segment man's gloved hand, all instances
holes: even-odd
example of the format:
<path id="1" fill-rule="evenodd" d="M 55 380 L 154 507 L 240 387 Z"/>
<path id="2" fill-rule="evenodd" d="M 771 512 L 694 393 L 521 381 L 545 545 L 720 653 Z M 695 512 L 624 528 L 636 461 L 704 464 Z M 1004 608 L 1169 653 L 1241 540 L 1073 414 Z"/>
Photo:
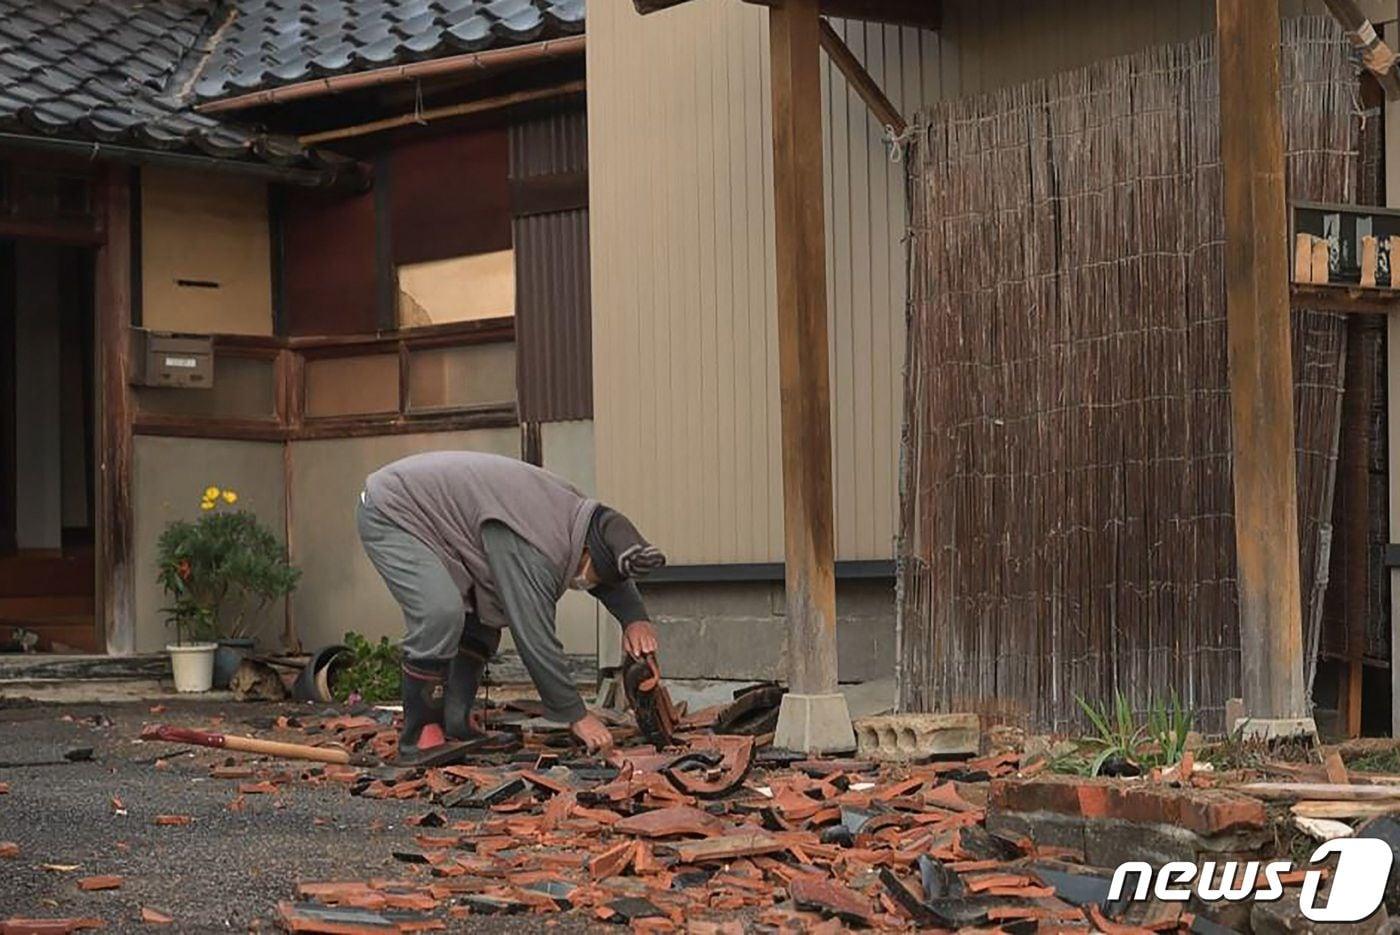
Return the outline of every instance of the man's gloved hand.
<path id="1" fill-rule="evenodd" d="M 635 659 L 642 659 L 645 655 L 657 653 L 659 647 L 657 633 L 651 622 L 646 620 L 638 620 L 628 624 L 624 629 L 622 636 L 622 648 L 630 656 Z"/>
<path id="2" fill-rule="evenodd" d="M 614 741 L 610 731 L 595 715 L 588 713 L 582 718 L 572 724 L 570 729 L 574 736 L 584 743 L 590 754 L 605 753 L 613 748 Z"/>

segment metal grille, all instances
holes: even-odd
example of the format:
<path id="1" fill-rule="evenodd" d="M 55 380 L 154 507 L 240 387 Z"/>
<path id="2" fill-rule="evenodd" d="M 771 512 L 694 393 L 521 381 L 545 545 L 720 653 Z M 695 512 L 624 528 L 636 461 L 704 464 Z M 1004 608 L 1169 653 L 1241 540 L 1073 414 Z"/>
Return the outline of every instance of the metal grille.
<path id="1" fill-rule="evenodd" d="M 910 281 L 900 535 L 900 700 L 907 710 L 977 710 L 995 719 L 1053 731 L 1081 723 L 1076 698 L 1103 699 L 1121 689 L 1139 710 L 1174 690 L 1209 724 L 1219 724 L 1225 700 L 1239 693 L 1239 656 L 1231 479 L 1217 77 L 1213 35 L 1081 68 L 986 96 L 945 102 L 923 117 L 908 156 Z M 1286 20 L 1283 39 L 1283 103 L 1290 197 L 1352 201 L 1357 129 L 1350 96 L 1356 80 L 1341 32 L 1327 19 Z M 1305 644 L 1315 648 L 1334 479 L 1345 332 L 1338 316 L 1297 311 L 1293 319 Z"/>

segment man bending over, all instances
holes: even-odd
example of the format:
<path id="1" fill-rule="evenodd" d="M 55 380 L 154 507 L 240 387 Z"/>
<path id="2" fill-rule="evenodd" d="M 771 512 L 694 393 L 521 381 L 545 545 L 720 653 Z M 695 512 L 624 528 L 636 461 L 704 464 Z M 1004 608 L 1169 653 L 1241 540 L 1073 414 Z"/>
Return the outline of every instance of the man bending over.
<path id="1" fill-rule="evenodd" d="M 501 630 L 509 625 L 518 651 L 551 719 L 569 724 L 573 734 L 593 752 L 612 746 L 611 732 L 586 707 L 571 679 L 555 628 L 555 607 L 567 589 L 587 590 L 623 624 L 623 649 L 636 659 L 657 650 L 657 636 L 633 580 L 665 564 L 664 554 L 644 540 L 628 518 L 588 497 L 554 474 L 512 458 L 477 452 L 429 452 L 395 461 L 367 477 L 358 508 L 358 529 L 365 551 L 404 613 L 406 632 L 403 642 L 403 719 L 397 763 L 410 766 L 442 765 L 460 757 L 468 740 L 479 734 L 470 713 L 484 668 L 499 645 Z"/>

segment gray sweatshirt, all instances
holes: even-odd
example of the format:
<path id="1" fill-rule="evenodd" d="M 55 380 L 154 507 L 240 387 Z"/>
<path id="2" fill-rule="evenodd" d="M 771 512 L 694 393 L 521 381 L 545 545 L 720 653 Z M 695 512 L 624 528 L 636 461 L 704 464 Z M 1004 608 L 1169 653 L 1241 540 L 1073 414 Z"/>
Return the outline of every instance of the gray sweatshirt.
<path id="1" fill-rule="evenodd" d="M 481 532 L 484 523 L 495 520 L 506 525 L 545 556 L 555 577 L 555 601 L 562 597 L 580 561 L 589 521 L 598 503 L 562 479 L 542 469 L 508 457 L 481 452 L 443 451 L 414 455 L 392 463 L 371 474 L 364 485 L 369 499 L 388 518 L 426 544 L 443 562 L 462 596 L 467 609 L 474 610 L 483 624 L 502 629 L 510 624 L 487 558 Z"/>

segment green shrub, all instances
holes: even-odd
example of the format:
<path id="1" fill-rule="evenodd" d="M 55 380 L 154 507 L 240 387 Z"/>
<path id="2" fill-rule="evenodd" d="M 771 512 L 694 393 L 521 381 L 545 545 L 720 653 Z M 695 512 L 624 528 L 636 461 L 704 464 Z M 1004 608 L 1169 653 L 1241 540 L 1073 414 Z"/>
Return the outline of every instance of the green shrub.
<path id="1" fill-rule="evenodd" d="M 401 650 L 384 636 L 376 643 L 372 643 L 359 634 L 351 632 L 345 634 L 344 641 L 351 657 L 349 665 L 337 671 L 332 689 L 335 699 L 344 702 L 353 694 L 358 694 L 363 701 L 371 704 L 396 701 L 401 697 Z"/>
<path id="2" fill-rule="evenodd" d="M 270 603 L 294 590 L 301 572 L 288 563 L 284 546 L 248 511 L 231 509 L 238 499 L 236 491 L 208 487 L 200 504 L 204 515 L 194 522 L 176 521 L 169 524 L 158 539 L 158 581 L 173 603 L 162 609 L 168 623 L 176 628 L 178 640 L 249 637 L 255 634 Z"/>

